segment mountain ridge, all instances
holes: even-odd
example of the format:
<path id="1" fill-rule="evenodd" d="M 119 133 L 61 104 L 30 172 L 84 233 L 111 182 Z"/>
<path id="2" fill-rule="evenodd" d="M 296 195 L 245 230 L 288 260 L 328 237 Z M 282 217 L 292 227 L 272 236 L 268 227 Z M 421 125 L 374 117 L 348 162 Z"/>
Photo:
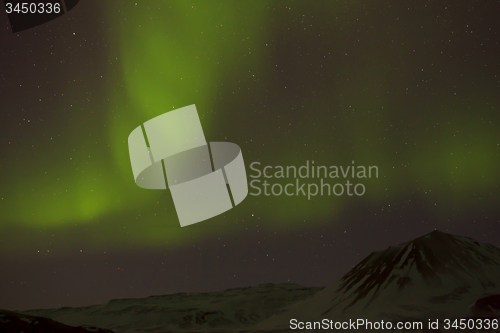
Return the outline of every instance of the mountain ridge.
<path id="1" fill-rule="evenodd" d="M 283 329 L 289 325 L 289 319 L 294 318 L 304 321 L 316 321 L 325 318 L 347 319 L 360 318 L 391 320 L 441 318 L 448 317 L 463 318 L 485 314 L 485 309 L 474 305 L 481 299 L 488 299 L 489 304 L 497 304 L 494 295 L 500 294 L 500 250 L 491 244 L 481 243 L 471 238 L 452 235 L 435 230 L 418 238 L 372 253 L 355 266 L 341 278 L 310 298 L 290 305 L 256 326 L 257 329 Z"/>
<path id="2" fill-rule="evenodd" d="M 459 236 L 454 236 L 436 230 L 430 233 L 410 241 L 395 246 L 391 246 L 385 250 L 374 252 L 367 257 L 341 278 L 342 284 L 340 289 L 347 291 L 359 283 L 361 278 L 367 275 L 372 275 L 372 279 L 365 281 L 357 288 L 361 290 L 353 303 L 362 298 L 366 297 L 373 284 L 380 286 L 389 279 L 389 273 L 394 270 L 395 266 L 399 266 L 399 269 L 404 269 L 407 265 L 410 271 L 413 264 L 429 287 L 438 287 L 442 285 L 438 274 L 452 274 L 459 278 L 455 273 L 460 267 L 463 271 L 462 262 L 469 265 L 465 269 L 477 271 L 484 264 L 500 264 L 500 250 L 490 244 L 481 243 L 471 238 Z M 461 260 L 461 262 L 455 263 L 457 257 L 464 248 L 477 254 L 480 260 L 480 264 L 470 261 Z M 411 279 L 407 276 L 396 278 L 394 274 L 388 282 L 389 284 L 395 280 L 400 290 L 411 284 Z M 483 252 L 493 253 L 499 258 L 495 261 L 477 250 L 486 250 Z M 496 287 L 489 281 L 482 281 L 483 287 Z M 454 269 L 444 264 L 454 263 Z M 389 261 L 386 257 L 393 257 L 394 259 Z M 441 249 L 439 257 L 435 255 Z M 471 247 L 472 243 L 476 248 Z M 376 297 L 375 293 L 372 299 Z"/>
<path id="3" fill-rule="evenodd" d="M 340 279 L 324 288 L 305 287 L 291 283 L 277 284 L 263 284 L 252 287 L 235 288 L 209 293 L 180 293 L 110 301 L 104 304 L 78 308 L 44 309 L 25 311 L 25 314 L 44 316 L 72 326 L 90 325 L 112 330 L 117 333 L 153 332 L 291 332 L 290 319 L 311 323 L 325 319 L 340 321 L 362 318 L 369 320 L 400 321 L 418 320 L 424 322 L 436 318 L 500 318 L 500 249 L 490 244 L 482 243 L 469 237 L 457 236 L 435 230 L 418 238 L 372 253 L 356 265 Z"/>

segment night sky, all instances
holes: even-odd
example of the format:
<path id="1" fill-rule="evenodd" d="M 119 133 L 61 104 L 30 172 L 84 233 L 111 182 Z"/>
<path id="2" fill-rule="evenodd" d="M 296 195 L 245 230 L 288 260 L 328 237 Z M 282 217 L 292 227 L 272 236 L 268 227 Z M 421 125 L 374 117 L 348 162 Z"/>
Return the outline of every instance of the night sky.
<path id="1" fill-rule="evenodd" d="M 500 160 L 500 50 L 499 1 L 223 1 L 110 1 L 82 0 L 73 10 L 58 19 L 29 30 L 13 34 L 2 6 L 0 25 L 0 308 L 9 310 L 90 305 L 120 298 L 130 298 L 179 292 L 210 291 L 268 283 L 292 282 L 309 286 L 325 286 L 335 281 L 370 253 L 420 236 L 436 229 L 500 246 L 499 170 Z M 378 166 L 378 177 L 352 180 L 363 183 L 367 192 L 361 196 L 258 196 L 250 195 L 230 212 L 181 229 L 170 192 L 141 189 L 134 183 L 126 139 L 133 129 L 157 115 L 195 103 L 207 141 L 228 141 L 240 145 L 250 181 L 252 161 L 264 166 L 302 166 L 308 162 L 328 166 Z M 296 180 L 270 178 L 268 182 L 284 184 Z M 299 179 L 304 182 L 320 182 L 316 179 Z"/>

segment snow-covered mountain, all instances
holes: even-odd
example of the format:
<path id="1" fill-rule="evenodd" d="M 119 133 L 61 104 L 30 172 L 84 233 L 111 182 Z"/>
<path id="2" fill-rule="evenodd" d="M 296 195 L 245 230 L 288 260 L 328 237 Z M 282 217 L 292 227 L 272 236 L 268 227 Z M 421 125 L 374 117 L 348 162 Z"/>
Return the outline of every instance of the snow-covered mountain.
<path id="1" fill-rule="evenodd" d="M 109 329 L 116 333 L 141 332 L 233 332 L 246 329 L 267 318 L 286 305 L 306 298 L 322 289 L 305 287 L 289 283 L 282 284 L 265 284 L 252 287 L 231 289 L 218 292 L 200 293 L 183 293 L 151 297 L 139 299 L 127 299 L 113 300 L 105 304 L 75 308 L 69 308 L 34 310 L 23 312 L 28 314 L 50 318 L 59 322 L 72 326 L 89 325 Z"/>
<path id="2" fill-rule="evenodd" d="M 71 326 L 90 325 L 112 330 L 117 333 L 136 332 L 290 332 L 299 322 L 308 323 L 321 322 L 325 319 L 340 323 L 362 319 L 372 321 L 410 322 L 415 320 L 427 325 L 429 320 L 439 319 L 442 326 L 444 319 L 500 318 L 500 249 L 468 238 L 435 231 L 417 239 L 371 254 L 339 280 L 326 288 L 306 288 L 294 284 L 262 285 L 254 287 L 231 289 L 219 292 L 178 294 L 135 299 L 114 300 L 105 304 L 79 308 L 66 308 L 51 310 L 32 310 L 24 313 L 50 318 Z M 357 327 L 359 331 L 366 332 L 370 330 Z M 443 331 L 455 332 L 456 328 Z"/>
<path id="3" fill-rule="evenodd" d="M 256 328 L 265 330 L 290 328 L 290 319 L 304 322 L 319 321 L 325 318 L 337 321 L 362 318 L 373 320 L 397 321 L 420 320 L 427 322 L 433 318 L 465 318 L 498 315 L 500 299 L 500 249 L 488 244 L 480 243 L 470 238 L 455 236 L 438 231 L 434 231 L 420 238 L 371 254 L 339 280 L 310 298 L 291 305 L 259 324 Z"/>

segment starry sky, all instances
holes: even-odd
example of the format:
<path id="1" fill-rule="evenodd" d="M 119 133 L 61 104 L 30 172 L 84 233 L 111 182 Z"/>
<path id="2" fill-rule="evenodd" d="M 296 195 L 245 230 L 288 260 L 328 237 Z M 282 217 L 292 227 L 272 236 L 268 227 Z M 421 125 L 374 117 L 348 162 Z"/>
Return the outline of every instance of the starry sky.
<path id="1" fill-rule="evenodd" d="M 368 254 L 420 236 L 436 229 L 500 246 L 499 170 L 500 136 L 500 35 L 497 14 L 500 10 L 499 1 L 229 1 L 82 1 L 66 15 L 46 24 L 17 33 L 11 32 L 6 13 L 0 16 L 0 308 L 11 310 L 89 305 L 119 299 L 180 292 L 209 291 L 267 283 L 293 282 L 313 287 L 333 283 Z M 249 181 L 255 173 L 249 167 L 252 161 L 271 166 L 301 166 L 306 164 L 347 166 L 353 165 L 378 166 L 378 177 L 359 180 L 367 190 L 362 196 L 250 196 L 232 210 L 206 221 L 181 229 L 169 191 L 143 190 L 134 184 L 126 140 L 133 129 L 157 115 L 195 103 L 207 141 L 234 142 L 241 147 Z M 273 178 L 268 181 L 285 185 L 291 180 Z"/>

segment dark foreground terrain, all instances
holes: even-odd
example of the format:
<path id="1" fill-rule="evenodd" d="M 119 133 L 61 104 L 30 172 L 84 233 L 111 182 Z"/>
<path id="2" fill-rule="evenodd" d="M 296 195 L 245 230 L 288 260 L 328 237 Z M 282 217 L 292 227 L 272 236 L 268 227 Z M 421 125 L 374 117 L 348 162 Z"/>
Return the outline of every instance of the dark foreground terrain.
<path id="1" fill-rule="evenodd" d="M 32 310 L 21 313 L 0 311 L 0 333 L 23 332 L 113 332 L 117 333 L 150 332 L 283 332 L 299 331 L 290 327 L 291 318 L 303 323 L 317 323 L 325 319 L 340 323 L 361 318 L 373 322 L 422 322 L 425 327 L 411 332 L 500 332 L 500 250 L 492 245 L 481 243 L 469 238 L 434 231 L 426 235 L 372 254 L 368 256 L 339 280 L 324 288 L 305 287 L 294 284 L 269 284 L 208 293 L 183 293 L 136 299 L 113 300 L 105 304 L 86 307 Z M 444 329 L 445 319 L 462 319 L 475 328 L 462 330 L 453 327 Z M 428 320 L 439 320 L 440 329 L 427 329 Z M 370 332 L 368 327 L 358 327 L 357 331 Z M 312 329 L 308 332 L 322 331 Z"/>

